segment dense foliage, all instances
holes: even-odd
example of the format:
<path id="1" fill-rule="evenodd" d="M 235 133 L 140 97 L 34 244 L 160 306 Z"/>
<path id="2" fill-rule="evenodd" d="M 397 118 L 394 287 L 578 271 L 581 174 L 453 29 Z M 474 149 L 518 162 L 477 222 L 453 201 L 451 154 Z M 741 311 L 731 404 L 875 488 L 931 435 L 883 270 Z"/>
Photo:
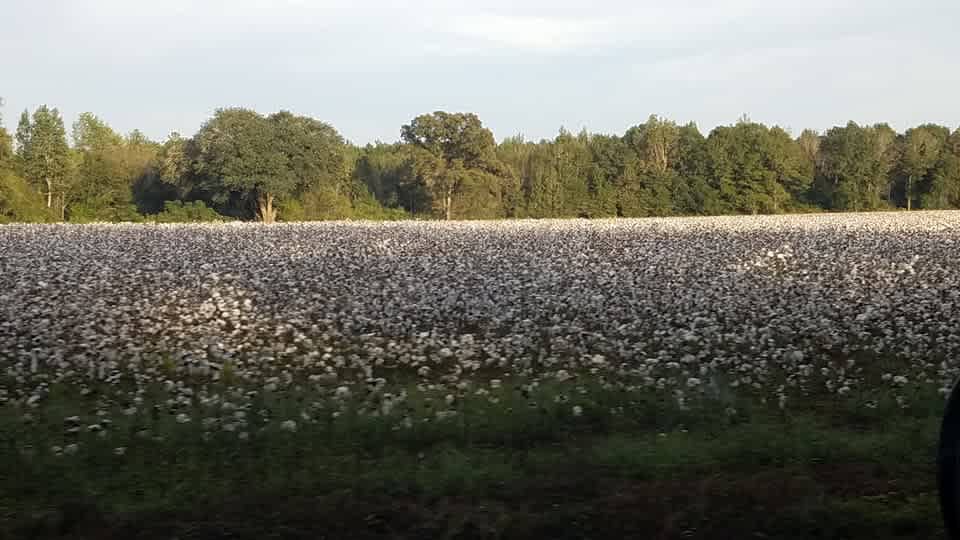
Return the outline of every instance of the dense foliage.
<path id="1" fill-rule="evenodd" d="M 960 131 L 930 123 L 898 133 L 886 124 L 837 126 L 821 134 L 806 129 L 796 137 L 778 126 L 770 127 L 744 118 L 703 135 L 694 124 L 681 125 L 656 115 L 618 135 L 560 132 L 553 140 L 529 141 L 518 135 L 498 142 L 475 114 L 438 112 L 418 116 L 400 129 L 400 142 L 354 146 L 327 123 L 283 111 L 268 115 L 241 108 L 220 109 L 190 139 L 173 132 L 164 143 L 152 142 L 137 131 L 122 137 L 92 113 L 82 113 L 73 125 L 71 146 L 59 110 L 43 106 L 23 113 L 13 137 L 0 124 L 0 218 L 9 221 L 137 221 L 165 210 L 167 202 L 200 203 L 224 216 L 269 222 L 338 219 L 397 219 L 405 217 L 460 219 L 758 214 L 829 210 L 944 209 L 960 207 Z"/>

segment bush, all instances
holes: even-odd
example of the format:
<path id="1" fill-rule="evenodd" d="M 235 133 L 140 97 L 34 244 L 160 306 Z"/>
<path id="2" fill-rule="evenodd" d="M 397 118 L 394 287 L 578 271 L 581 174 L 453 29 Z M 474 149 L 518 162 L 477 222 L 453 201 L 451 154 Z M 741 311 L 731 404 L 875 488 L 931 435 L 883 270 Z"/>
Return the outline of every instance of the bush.
<path id="1" fill-rule="evenodd" d="M 166 201 L 164 204 L 164 211 L 149 217 L 158 223 L 176 223 L 229 221 L 230 219 L 218 213 L 214 210 L 210 208 L 202 201 L 185 202 L 177 201 Z"/>
<path id="2" fill-rule="evenodd" d="M 137 211 L 135 205 L 131 204 L 126 204 L 117 206 L 113 206 L 108 203 L 101 205 L 88 200 L 67 206 L 67 212 L 68 220 L 73 223 L 115 222 L 143 222 L 144 216 Z"/>
<path id="3" fill-rule="evenodd" d="M 343 220 L 353 219 L 381 221 L 386 220 L 399 220 L 409 216 L 401 209 L 386 209 L 363 187 L 357 188 L 355 193 L 349 194 L 329 186 L 319 186 L 302 195 L 299 199 L 290 198 L 278 202 L 278 216 L 280 220 L 288 222 L 308 221 Z"/>
<path id="4" fill-rule="evenodd" d="M 24 222 L 35 223 L 53 222 L 53 213 L 46 207 L 44 197 L 22 178 L 7 171 L 0 171 L 0 223 Z"/>

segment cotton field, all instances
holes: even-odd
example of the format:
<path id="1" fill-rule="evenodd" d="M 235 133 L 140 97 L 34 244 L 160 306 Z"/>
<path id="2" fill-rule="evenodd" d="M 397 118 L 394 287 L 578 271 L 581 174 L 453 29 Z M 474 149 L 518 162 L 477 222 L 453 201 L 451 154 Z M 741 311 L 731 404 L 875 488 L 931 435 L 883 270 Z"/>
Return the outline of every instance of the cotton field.
<path id="1" fill-rule="evenodd" d="M 161 437 L 148 419 L 165 418 L 169 434 L 179 426 L 244 441 L 267 432 L 293 432 L 326 424 L 345 414 L 379 417 L 396 429 L 455 418 L 467 401 L 490 404 L 548 401 L 575 419 L 597 412 L 596 392 L 668 396 L 680 409 L 705 399 L 727 404 L 745 396 L 787 411 L 813 397 L 870 408 L 886 397 L 907 409 L 917 394 L 948 390 L 960 364 L 960 212 L 873 213 L 869 214 L 580 221 L 433 222 L 187 225 L 13 225 L 0 228 L 0 416 L 22 424 L 24 434 L 42 430 L 51 447 L 30 449 L 65 456 L 79 452 L 86 440 L 108 439 L 117 457 L 127 453 L 128 439 Z M 603 414 L 630 414 L 620 406 Z"/>

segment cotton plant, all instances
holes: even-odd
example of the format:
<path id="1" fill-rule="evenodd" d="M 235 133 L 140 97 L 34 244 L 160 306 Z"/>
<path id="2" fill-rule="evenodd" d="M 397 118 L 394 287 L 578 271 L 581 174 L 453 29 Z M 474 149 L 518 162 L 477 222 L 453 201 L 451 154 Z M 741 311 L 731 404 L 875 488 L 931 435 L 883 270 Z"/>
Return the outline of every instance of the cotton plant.
<path id="1" fill-rule="evenodd" d="M 509 221 L 473 224 L 405 223 L 382 225 L 355 223 L 280 224 L 270 229 L 271 242 L 258 242 L 261 226 L 194 225 L 153 228 L 147 225 L 0 226 L 0 408 L 15 409 L 24 422 L 38 426 L 64 393 L 74 393 L 85 408 L 58 430 L 70 435 L 118 436 L 114 426 L 158 418 L 146 431 L 176 427 L 229 434 L 246 441 L 264 428 L 293 433 L 357 412 L 405 425 L 420 421 L 405 410 L 408 390 L 437 405 L 427 418 L 448 421 L 472 398 L 498 408 L 513 391 L 525 396 L 548 390 L 572 411 L 595 390 L 669 395 L 681 409 L 707 398 L 731 409 L 736 398 L 757 397 L 787 411 L 812 396 L 864 400 L 864 408 L 877 407 L 877 391 L 905 408 L 920 389 L 947 392 L 960 370 L 959 271 L 948 247 L 956 242 L 960 215 L 951 211 L 909 213 L 569 221 Z M 256 404 L 266 400 L 307 400 L 289 411 L 261 411 Z M 140 246 L 150 249 L 149 259 L 137 255 Z"/>

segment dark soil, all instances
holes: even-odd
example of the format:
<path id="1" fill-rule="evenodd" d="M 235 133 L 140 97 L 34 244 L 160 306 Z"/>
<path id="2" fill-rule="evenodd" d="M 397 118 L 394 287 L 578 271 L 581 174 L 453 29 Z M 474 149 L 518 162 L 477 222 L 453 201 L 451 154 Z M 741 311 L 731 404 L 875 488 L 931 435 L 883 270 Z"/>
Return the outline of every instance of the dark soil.
<path id="1" fill-rule="evenodd" d="M 103 515 L 94 502 L 75 501 L 42 515 L 18 516 L 17 539 L 155 540 L 378 539 L 412 540 L 417 539 L 656 539 L 845 539 L 944 538 L 936 502 L 934 465 L 894 467 L 868 463 L 754 470 L 746 473 L 721 471 L 699 478 L 640 480 L 574 473 L 565 478 L 542 478 L 481 499 L 454 496 L 431 499 L 367 496 L 360 498 L 347 491 L 318 497 L 286 497 L 281 494 L 237 493 L 234 499 L 186 511 L 128 515 Z"/>

